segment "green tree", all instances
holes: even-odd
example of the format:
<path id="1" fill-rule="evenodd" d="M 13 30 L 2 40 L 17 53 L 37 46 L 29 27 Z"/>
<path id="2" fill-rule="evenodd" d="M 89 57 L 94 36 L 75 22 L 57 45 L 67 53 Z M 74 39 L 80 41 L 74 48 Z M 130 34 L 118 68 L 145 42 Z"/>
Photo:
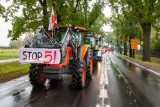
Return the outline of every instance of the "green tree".
<path id="1" fill-rule="evenodd" d="M 156 22 L 152 28 L 151 33 L 151 49 L 156 50 L 158 50 L 160 53 L 160 23 L 159 22 L 160 20 L 158 20 L 160 19 L 156 20 Z"/>
<path id="2" fill-rule="evenodd" d="M 3 15 L 2 16 L 7 20 L 5 21 L 11 20 L 12 22 L 13 28 L 9 31 L 8 36 L 9 37 L 10 37 L 14 40 L 18 38 L 23 34 L 30 31 L 31 29 L 34 31 L 38 28 L 36 27 L 43 25 L 46 30 L 48 27 L 49 22 L 49 18 L 51 11 L 52 6 L 54 9 L 55 15 L 58 23 L 55 25 L 58 26 L 63 25 L 61 26 L 69 25 L 73 25 L 82 26 L 87 28 L 90 30 L 96 30 L 97 32 L 101 32 L 101 27 L 103 26 L 105 19 L 104 15 L 103 15 L 102 11 L 105 5 L 105 0 L 98 0 L 94 3 L 92 7 L 89 7 L 89 2 L 93 0 L 13 0 L 12 4 L 7 8 L 3 11 Z M 22 15 L 17 15 L 17 13 L 22 11 Z"/>
<path id="3" fill-rule="evenodd" d="M 130 12 L 129 17 L 130 18 L 135 20 L 136 21 L 138 20 L 143 32 L 143 60 L 146 61 L 150 61 L 150 39 L 151 25 L 154 25 L 157 19 L 159 19 L 160 11 L 159 13 L 160 5 L 160 1 L 154 0 L 109 0 L 110 4 L 115 4 L 119 5 L 123 4 L 123 7 L 126 7 L 122 9 Z M 126 8 L 127 7 L 129 8 Z"/>
<path id="4" fill-rule="evenodd" d="M 23 47 L 25 44 L 24 40 L 20 38 L 16 40 L 11 40 L 9 46 L 11 48 L 13 48 L 17 49 Z"/>
<path id="5" fill-rule="evenodd" d="M 3 13 L 5 9 L 0 3 L 0 17 L 2 13 Z"/>
<path id="6" fill-rule="evenodd" d="M 154 0 L 143 0 L 145 1 L 139 0 L 140 1 L 135 0 L 129 1 L 131 0 L 126 0 L 126 3 L 132 8 L 134 13 L 133 13 L 138 19 L 142 28 L 143 32 L 143 61 L 150 61 L 150 39 L 151 27 L 159 17 L 160 14 L 159 9 L 160 5 L 160 1 Z"/>
<path id="7" fill-rule="evenodd" d="M 24 43 L 27 44 L 28 44 L 28 42 L 32 39 L 33 35 L 33 33 L 32 32 L 28 32 L 25 34 Z"/>

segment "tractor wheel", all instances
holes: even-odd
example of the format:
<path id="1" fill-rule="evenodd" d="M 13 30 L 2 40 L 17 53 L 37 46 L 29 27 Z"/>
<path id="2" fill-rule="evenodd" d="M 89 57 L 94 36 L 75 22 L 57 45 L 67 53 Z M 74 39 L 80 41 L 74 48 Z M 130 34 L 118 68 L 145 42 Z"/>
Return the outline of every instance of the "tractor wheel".
<path id="1" fill-rule="evenodd" d="M 44 67 L 40 67 L 40 66 L 35 64 L 31 64 L 30 70 L 29 73 L 30 83 L 34 86 L 36 87 L 43 86 L 46 80 L 46 79 L 43 78 L 40 74 L 40 70 L 44 69 L 42 68 Z"/>
<path id="2" fill-rule="evenodd" d="M 94 72 L 97 71 L 98 67 L 98 63 L 97 59 L 94 59 L 93 62 L 93 70 Z"/>
<path id="3" fill-rule="evenodd" d="M 77 67 L 75 68 L 73 68 L 72 81 L 72 87 L 75 88 L 81 89 L 82 88 L 85 86 L 86 78 L 86 65 L 84 60 L 79 60 L 78 64 L 77 62 Z"/>
<path id="4" fill-rule="evenodd" d="M 87 69 L 87 75 L 86 75 L 89 80 L 92 76 L 93 74 L 93 54 L 91 50 L 90 49 L 89 61 L 89 65 Z"/>

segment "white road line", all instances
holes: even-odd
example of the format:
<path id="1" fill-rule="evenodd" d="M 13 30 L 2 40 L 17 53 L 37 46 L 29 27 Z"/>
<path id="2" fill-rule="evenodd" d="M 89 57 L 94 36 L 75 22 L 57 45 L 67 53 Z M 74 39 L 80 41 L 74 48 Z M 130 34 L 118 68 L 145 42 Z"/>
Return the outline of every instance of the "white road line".
<path id="1" fill-rule="evenodd" d="M 106 71 L 105 76 L 105 84 L 108 85 L 109 83 L 108 79 L 108 75 Z M 107 70 L 108 72 L 108 69 Z"/>
<path id="2" fill-rule="evenodd" d="M 12 85 L 2 89 L 0 89 L 0 93 L 9 89 L 9 88 L 16 87 L 16 86 L 29 81 L 30 80 L 25 80 L 27 81 L 23 81 Z"/>
<path id="3" fill-rule="evenodd" d="M 101 106 L 99 105 L 101 104 L 97 104 L 96 107 L 103 107 Z M 112 107 L 110 105 L 106 105 L 104 107 Z"/>
<path id="4" fill-rule="evenodd" d="M 107 72 L 110 71 L 109 66 L 111 63 L 110 63 L 108 58 L 106 53 L 105 55 L 104 53 L 102 61 L 102 67 L 101 72 L 100 79 L 99 83 L 101 86 L 98 98 L 97 100 L 101 100 L 100 104 L 97 104 L 96 107 L 110 107 L 110 105 L 109 104 L 105 104 L 105 101 L 104 103 L 105 99 L 109 98 L 108 97 L 108 93 L 107 90 L 105 86 L 106 84 L 108 86 L 109 83 L 108 76 Z"/>
<path id="5" fill-rule="evenodd" d="M 100 89 L 100 93 L 99 98 L 104 98 L 102 99 L 107 98 L 108 98 L 108 94 L 106 89 Z"/>
<path id="6" fill-rule="evenodd" d="M 101 107 L 98 103 L 96 106 L 97 107 Z"/>
<path id="7" fill-rule="evenodd" d="M 102 67 L 101 75 L 99 84 L 102 84 L 100 85 L 104 84 L 108 85 L 109 83 L 108 79 L 108 75 L 107 72 L 109 71 L 108 67 Z"/>
<path id="8" fill-rule="evenodd" d="M 106 105 L 106 107 L 110 107 L 110 105 Z"/>
<path id="9" fill-rule="evenodd" d="M 152 70 L 140 65 L 140 64 L 135 63 L 125 58 L 120 57 L 123 59 L 124 59 L 129 62 L 137 66 L 143 68 L 141 69 L 145 69 L 151 72 L 152 73 L 157 75 L 160 76 L 160 73 L 156 73 L 158 72 Z"/>

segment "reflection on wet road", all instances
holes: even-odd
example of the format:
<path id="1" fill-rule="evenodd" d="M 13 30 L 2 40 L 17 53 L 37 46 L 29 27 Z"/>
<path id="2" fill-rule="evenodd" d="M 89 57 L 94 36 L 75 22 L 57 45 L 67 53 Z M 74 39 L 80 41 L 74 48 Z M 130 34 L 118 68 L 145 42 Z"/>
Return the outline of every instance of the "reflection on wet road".
<path id="1" fill-rule="evenodd" d="M 114 60 L 114 63 L 119 67 L 120 71 L 124 76 L 127 79 L 128 83 L 132 89 L 132 91 L 134 94 L 140 107 L 159 107 L 160 103 L 159 98 L 160 100 L 160 78 L 159 76 L 152 73 L 147 70 L 136 66 L 132 64 L 127 61 L 120 58 L 115 57 L 115 55 L 111 54 L 109 54 L 111 60 Z"/>
<path id="2" fill-rule="evenodd" d="M 58 80 L 52 81 L 51 82 L 47 81 L 44 87 L 36 88 L 34 88 L 30 85 L 28 75 L 24 77 L 19 78 L 6 83 L 0 84 L 0 103 L 1 107 L 94 107 L 98 104 L 101 104 L 101 100 L 97 100 L 98 96 L 99 98 L 100 90 L 100 85 L 99 83 L 101 75 L 101 64 L 99 61 L 98 66 L 99 70 L 96 70 L 91 80 L 88 80 L 87 79 L 85 88 L 81 90 L 78 90 L 72 89 L 71 85 L 72 79 L 71 75 L 63 75 L 63 79 L 62 80 Z M 102 103 L 106 106 L 105 102 Z"/>
<path id="3" fill-rule="evenodd" d="M 145 69 L 140 68 L 133 64 L 128 62 L 127 61 L 123 59 L 124 64 L 127 65 L 127 66 L 131 72 L 135 73 L 135 74 L 144 80 L 144 82 L 148 83 L 147 84 L 152 86 L 157 89 L 160 89 L 160 77 L 159 76 L 152 73 Z"/>
<path id="4" fill-rule="evenodd" d="M 81 90 L 76 90 L 71 88 L 72 76 L 70 75 L 63 75 L 63 79 L 61 80 L 47 81 L 44 87 L 38 88 L 33 88 L 29 82 L 28 75 L 2 84 L 0 84 L 0 103 L 1 107 L 159 107 L 160 103 L 159 98 L 160 100 L 160 78 L 156 75 L 138 67 L 122 59 L 118 58 L 113 54 L 108 54 L 103 54 L 102 62 L 98 62 L 98 68 L 95 72 L 91 80 L 87 80 L 85 88 Z M 116 68 L 111 63 L 110 59 L 112 60 L 121 72 L 122 73 L 118 73 Z"/>
<path id="5" fill-rule="evenodd" d="M 81 90 L 76 90 L 72 89 L 71 84 L 71 77 L 68 75 L 64 75 L 63 78 L 63 80 L 51 82 L 52 83 L 48 82 L 45 85 L 45 87 L 37 88 L 32 88 L 32 87 L 29 82 L 26 82 L 22 84 L 16 85 L 16 87 L 10 87 L 9 89 L 5 90 L 0 93 L 0 103 L 1 107 L 25 107 L 23 106 L 30 107 L 73 107 L 91 107 L 96 105 L 97 101 L 97 97 L 99 93 L 99 84 L 97 83 L 99 78 L 98 75 L 96 78 L 95 75 L 91 81 L 87 81 L 87 85 L 86 85 L 85 89 Z"/>

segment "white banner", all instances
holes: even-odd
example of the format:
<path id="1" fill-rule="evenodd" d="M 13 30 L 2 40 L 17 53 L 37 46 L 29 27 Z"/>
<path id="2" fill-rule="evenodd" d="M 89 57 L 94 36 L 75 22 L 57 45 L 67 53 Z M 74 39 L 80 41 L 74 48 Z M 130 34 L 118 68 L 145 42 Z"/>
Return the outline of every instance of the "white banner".
<path id="1" fill-rule="evenodd" d="M 31 48 L 20 48 L 20 55 L 19 62 L 23 64 L 26 63 L 36 63 L 51 64 L 59 64 L 60 62 L 61 57 L 60 50 L 58 49 L 47 49 Z"/>

